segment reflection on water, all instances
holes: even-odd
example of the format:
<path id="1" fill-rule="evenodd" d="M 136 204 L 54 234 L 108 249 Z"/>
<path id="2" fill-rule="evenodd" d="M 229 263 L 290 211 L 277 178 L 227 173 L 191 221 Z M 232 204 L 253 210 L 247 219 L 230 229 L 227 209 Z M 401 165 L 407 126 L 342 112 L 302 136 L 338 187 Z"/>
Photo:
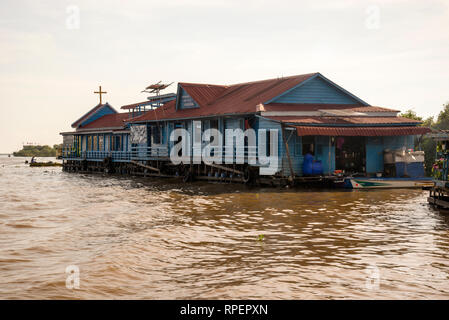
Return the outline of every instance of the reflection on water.
<path id="1" fill-rule="evenodd" d="M 223 299 L 381 298 L 449 298 L 449 292 L 449 221 L 446 216 L 429 208 L 426 202 L 427 192 L 419 190 L 329 191 L 315 191 L 250 188 L 242 185 L 197 183 L 185 184 L 170 180 L 158 180 L 63 173 L 60 168 L 30 168 L 23 164 L 24 159 L 0 157 L 0 298 L 71 298 Z M 80 268 L 80 290 L 66 289 L 66 268 L 71 264 Z M 264 235 L 264 241 L 258 241 L 258 235 Z"/>

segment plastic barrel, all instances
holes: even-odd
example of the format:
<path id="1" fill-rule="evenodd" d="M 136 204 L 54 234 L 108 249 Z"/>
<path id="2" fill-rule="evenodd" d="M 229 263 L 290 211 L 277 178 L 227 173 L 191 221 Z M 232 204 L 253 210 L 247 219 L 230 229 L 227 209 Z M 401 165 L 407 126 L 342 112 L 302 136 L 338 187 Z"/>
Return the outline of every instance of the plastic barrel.
<path id="1" fill-rule="evenodd" d="M 311 154 L 307 154 L 304 156 L 303 167 L 303 174 L 306 175 L 312 175 L 313 173 L 313 157 Z"/>
<path id="2" fill-rule="evenodd" d="M 317 160 L 318 161 L 314 161 L 312 167 L 312 174 L 315 175 L 319 175 L 323 174 L 323 170 L 321 161 Z"/>

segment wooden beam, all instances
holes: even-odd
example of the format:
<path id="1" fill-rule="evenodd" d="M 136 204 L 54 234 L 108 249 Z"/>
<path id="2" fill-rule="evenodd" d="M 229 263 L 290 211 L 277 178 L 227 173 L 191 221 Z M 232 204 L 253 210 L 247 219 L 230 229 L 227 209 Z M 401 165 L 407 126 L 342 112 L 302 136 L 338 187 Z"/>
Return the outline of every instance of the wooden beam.
<path id="1" fill-rule="evenodd" d="M 155 171 L 159 173 L 160 173 L 160 169 L 153 167 L 140 163 L 136 161 L 130 161 L 131 163 L 141 167 L 149 169 L 153 171 Z"/>
<path id="2" fill-rule="evenodd" d="M 214 167 L 222 170 L 231 172 L 242 175 L 244 174 L 243 172 L 238 170 L 226 167 L 221 165 L 215 164 L 205 164 L 208 166 Z"/>
<path id="3" fill-rule="evenodd" d="M 287 155 L 290 171 L 290 178 L 289 176 L 290 181 L 293 181 L 294 175 L 294 173 L 292 163 L 290 156 L 289 150 L 288 143 L 285 137 L 285 135 L 284 133 L 286 132 L 285 127 L 283 124 L 281 124 L 282 132 L 281 132 Z"/>

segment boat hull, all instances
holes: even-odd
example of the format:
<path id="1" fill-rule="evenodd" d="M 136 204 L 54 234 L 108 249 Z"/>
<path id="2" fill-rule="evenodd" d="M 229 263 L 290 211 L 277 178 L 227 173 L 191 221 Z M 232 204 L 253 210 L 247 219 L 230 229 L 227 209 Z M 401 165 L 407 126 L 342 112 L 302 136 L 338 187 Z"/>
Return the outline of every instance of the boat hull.
<path id="1" fill-rule="evenodd" d="M 434 181 L 430 178 L 347 178 L 348 181 L 345 184 L 347 187 L 355 189 L 368 189 L 391 188 L 429 188 L 434 186 Z"/>
<path id="2" fill-rule="evenodd" d="M 30 167 L 61 167 L 64 166 L 60 163 L 50 162 L 46 162 L 48 163 L 30 163 Z"/>

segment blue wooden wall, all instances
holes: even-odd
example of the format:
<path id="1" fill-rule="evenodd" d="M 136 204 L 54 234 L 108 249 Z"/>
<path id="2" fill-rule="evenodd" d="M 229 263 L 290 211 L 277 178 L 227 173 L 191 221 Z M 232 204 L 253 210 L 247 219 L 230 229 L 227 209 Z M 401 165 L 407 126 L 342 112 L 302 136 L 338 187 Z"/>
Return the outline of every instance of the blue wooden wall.
<path id="1" fill-rule="evenodd" d="M 285 130 L 281 133 L 284 134 L 288 145 L 290 158 L 291 159 L 293 171 L 295 175 L 302 176 L 302 171 L 303 163 L 304 159 L 302 153 L 302 140 L 300 136 L 298 136 L 296 130 Z M 282 159 L 281 168 L 285 176 L 291 175 L 290 170 L 290 165 L 288 159 L 287 152 L 281 136 L 282 145 L 280 147 Z"/>
<path id="2" fill-rule="evenodd" d="M 384 148 L 383 137 L 366 137 L 365 142 L 366 140 L 366 172 L 369 174 L 374 174 L 378 172 L 382 172 L 384 168 L 383 155 Z"/>
<path id="3" fill-rule="evenodd" d="M 288 160 L 287 151 L 285 147 L 282 135 L 284 134 L 288 144 L 290 158 L 292 163 L 292 167 L 295 175 L 302 176 L 302 168 L 304 159 L 302 153 L 302 141 L 301 137 L 298 137 L 296 131 L 292 131 L 288 130 L 283 131 L 280 124 L 276 122 L 263 119 L 259 118 L 255 125 L 255 130 L 264 129 L 268 130 L 271 129 L 278 129 L 278 151 L 279 159 L 278 170 L 282 172 L 285 176 L 289 176 L 291 174 L 290 169 L 290 165 Z"/>
<path id="4" fill-rule="evenodd" d="M 389 136 L 383 137 L 384 148 L 386 149 L 397 150 L 402 149 L 405 145 L 406 149 L 413 149 L 414 147 L 414 138 L 413 134 L 408 136 Z"/>
<path id="5" fill-rule="evenodd" d="M 329 140 L 332 137 L 326 136 L 315 136 L 315 160 L 318 160 L 322 162 L 323 174 L 327 175 L 330 171 L 331 175 L 335 169 L 335 143 L 331 142 L 329 147 Z M 329 160 L 329 151 L 330 153 L 330 163 Z"/>
<path id="6" fill-rule="evenodd" d="M 324 80 L 319 77 L 315 77 L 280 96 L 271 102 L 278 103 L 310 103 L 333 104 L 359 104 L 360 102 L 346 93 Z"/>
<path id="7" fill-rule="evenodd" d="M 185 90 L 181 87 L 179 89 L 178 109 L 185 109 L 196 108 L 200 107 L 198 105 Z"/>
<path id="8" fill-rule="evenodd" d="M 104 115 L 116 113 L 111 107 L 107 105 L 103 105 L 97 112 L 90 117 L 85 120 L 85 121 L 81 123 L 81 127 L 87 125 L 87 124 L 104 116 Z"/>

